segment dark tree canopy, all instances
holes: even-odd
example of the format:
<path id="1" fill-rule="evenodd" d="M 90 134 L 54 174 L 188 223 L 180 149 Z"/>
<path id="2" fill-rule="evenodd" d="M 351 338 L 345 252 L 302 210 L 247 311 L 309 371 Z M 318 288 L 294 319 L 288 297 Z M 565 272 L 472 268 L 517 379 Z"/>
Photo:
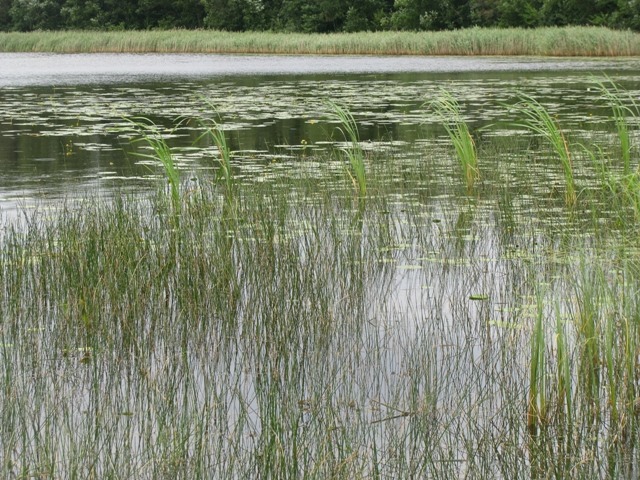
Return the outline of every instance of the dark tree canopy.
<path id="1" fill-rule="evenodd" d="M 530 27 L 553 25 L 599 25 L 640 30 L 640 0 L 129 0 L 0 0 L 0 30 L 16 30 L 20 31 L 74 29 L 129 29 L 208 28 L 231 31 L 259 30 L 326 33 L 384 30 L 441 30 L 480 26 L 486 27 L 497 26 Z"/>

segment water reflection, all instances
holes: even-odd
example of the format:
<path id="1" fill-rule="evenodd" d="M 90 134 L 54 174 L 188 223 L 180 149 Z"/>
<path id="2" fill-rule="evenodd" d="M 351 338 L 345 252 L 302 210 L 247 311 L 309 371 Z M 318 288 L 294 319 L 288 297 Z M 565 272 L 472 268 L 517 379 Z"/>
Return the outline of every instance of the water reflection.
<path id="1" fill-rule="evenodd" d="M 484 138 L 513 140 L 515 119 L 505 106 L 514 101 L 516 91 L 527 91 L 551 109 L 577 138 L 589 139 L 593 130 L 601 130 L 609 121 L 609 110 L 594 96 L 593 81 L 585 71 L 606 71 L 635 97 L 640 90 L 633 74 L 640 69 L 638 60 L 577 60 L 504 58 L 328 57 L 176 56 L 177 64 L 157 55 L 50 55 L 2 54 L 3 69 L 0 73 L 0 99 L 0 204 L 18 196 L 24 197 L 35 192 L 62 197 L 75 196 L 80 186 L 99 183 L 107 196 L 111 188 L 140 187 L 140 178 L 155 178 L 159 172 L 132 155 L 130 140 L 136 136 L 127 118 L 145 116 L 163 126 L 180 164 L 189 173 L 211 168 L 215 152 L 210 148 L 193 148 L 201 129 L 196 121 L 177 123 L 185 119 L 215 116 L 228 136 L 240 177 L 252 182 L 270 173 L 259 168 L 275 163 L 282 164 L 301 154 L 307 158 L 324 151 L 340 139 L 323 100 L 330 99 L 348 107 L 359 122 L 365 149 L 393 156 L 395 163 L 422 161 L 427 150 L 432 161 L 438 153 L 446 154 L 445 132 L 427 106 L 444 86 L 460 101 L 466 119 L 481 144 Z M 149 83 L 148 76 L 162 71 L 167 78 L 180 73 L 180 79 Z M 33 87 L 44 74 L 49 81 Z M 449 167 L 435 164 L 447 176 Z"/>
<path id="2" fill-rule="evenodd" d="M 356 56 L 242 55 L 194 54 L 75 54 L 13 53 L 0 53 L 0 87 L 32 85 L 71 85 L 93 83 L 123 83 L 156 80 L 168 80 L 217 76 L 258 75 L 303 75 L 314 74 L 373 73 L 438 72 L 448 74 L 464 72 L 519 72 L 585 70 L 593 71 L 638 69 L 638 59 L 503 57 Z"/>

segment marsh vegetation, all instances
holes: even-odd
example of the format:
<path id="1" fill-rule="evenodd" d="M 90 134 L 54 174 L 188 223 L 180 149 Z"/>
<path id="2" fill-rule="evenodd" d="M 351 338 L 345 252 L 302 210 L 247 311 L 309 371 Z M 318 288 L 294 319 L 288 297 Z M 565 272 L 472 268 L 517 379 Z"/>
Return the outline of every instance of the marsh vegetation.
<path id="1" fill-rule="evenodd" d="M 640 181 L 636 107 L 621 89 L 607 79 L 593 80 L 595 100 L 608 120 L 577 138 L 549 103 L 523 93 L 500 103 L 497 119 L 479 129 L 469 123 L 465 101 L 442 89 L 438 101 L 421 104 L 418 123 L 436 125 L 435 141 L 402 146 L 415 152 L 407 157 L 361 138 L 364 121 L 337 100 L 327 105 L 326 148 L 292 147 L 286 170 L 275 162 L 249 168 L 235 151 L 222 123 L 196 119 L 194 149 L 206 152 L 207 168 L 191 171 L 170 142 L 176 124 L 163 127 L 139 119 L 125 132 L 133 150 L 163 177 L 151 194 L 122 193 L 25 210 L 20 221 L 4 221 L 0 243 L 0 356 L 0 449 L 2 474 L 7 477 L 86 478 L 628 478 L 638 474 L 640 318 L 638 220 L 640 216 Z"/>
<path id="2" fill-rule="evenodd" d="M 639 55 L 640 51 L 640 34 L 631 31 L 613 30 L 602 27 L 542 27 L 537 29 L 523 28 L 471 28 L 449 31 L 414 32 L 406 31 L 319 34 L 260 32 L 235 32 L 192 30 L 146 31 L 60 31 L 0 32 L 0 52 L 107 53 L 203 53 L 318 54 L 341 55 L 347 54 L 390 55 L 506 55 L 622 57 Z"/>

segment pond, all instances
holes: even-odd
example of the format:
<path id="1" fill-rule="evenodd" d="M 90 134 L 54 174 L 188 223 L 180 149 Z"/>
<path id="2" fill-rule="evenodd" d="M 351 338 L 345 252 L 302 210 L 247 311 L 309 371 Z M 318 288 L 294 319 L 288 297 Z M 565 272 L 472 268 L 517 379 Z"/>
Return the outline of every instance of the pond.
<path id="1" fill-rule="evenodd" d="M 444 133 L 429 115 L 427 105 L 444 86 L 463 103 L 465 115 L 474 129 L 497 122 L 496 134 L 510 127 L 502 104 L 513 100 L 516 92 L 529 92 L 552 107 L 570 130 L 590 130 L 608 119 L 608 111 L 594 99 L 592 76 L 608 75 L 633 95 L 638 87 L 636 80 L 640 62 L 634 59 L 547 59 L 521 58 L 331 57 L 200 55 L 80 55 L 0 54 L 0 208 L 9 209 L 17 203 L 77 196 L 96 189 L 108 195 L 112 188 L 139 189 L 159 173 L 131 154 L 130 142 L 135 133 L 127 119 L 144 116 L 162 125 L 183 168 L 190 171 L 211 167 L 211 151 L 192 148 L 200 133 L 193 122 L 178 128 L 178 122 L 213 116 L 228 135 L 238 168 L 247 171 L 249 179 L 262 177 L 254 170 L 261 161 L 286 160 L 293 154 L 327 149 L 335 139 L 325 100 L 331 100 L 347 107 L 359 121 L 363 141 L 383 142 L 386 148 L 408 152 L 406 147 Z"/>
<path id="2" fill-rule="evenodd" d="M 232 56 L 228 55 L 76 55 L 0 54 L 0 315 L 5 320 L 0 327 L 0 471 L 5 477 L 240 478 L 630 478 L 638 476 L 640 319 L 638 220 L 640 216 L 639 59 L 620 59 Z M 178 181 L 142 135 L 166 141 L 178 170 Z M 339 118 L 336 105 L 353 115 L 359 139 L 349 138 L 349 122 Z M 454 147 L 455 139 L 466 141 L 467 153 Z M 469 168 L 469 148 L 478 154 Z"/>

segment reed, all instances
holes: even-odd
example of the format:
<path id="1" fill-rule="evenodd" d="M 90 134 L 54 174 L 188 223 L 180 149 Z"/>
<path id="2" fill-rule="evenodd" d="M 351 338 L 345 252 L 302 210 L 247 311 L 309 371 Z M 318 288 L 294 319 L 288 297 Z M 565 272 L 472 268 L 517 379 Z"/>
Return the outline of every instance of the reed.
<path id="1" fill-rule="evenodd" d="M 218 157 L 217 162 L 219 167 L 216 174 L 216 178 L 223 183 L 225 190 L 225 196 L 228 202 L 232 201 L 234 194 L 235 186 L 235 182 L 231 158 L 232 153 L 227 142 L 226 135 L 215 120 L 210 119 L 208 122 L 204 122 L 205 128 L 205 132 L 199 137 L 198 142 L 206 137 L 212 140 L 218 151 Z"/>
<path id="2" fill-rule="evenodd" d="M 572 434 L 575 412 L 573 406 L 573 396 L 571 362 L 569 347 L 569 342 L 567 332 L 567 327 L 560 309 L 556 303 L 556 330 L 555 335 L 557 374 L 556 374 L 558 398 L 558 410 L 561 421 L 566 422 L 568 429 L 567 434 L 570 438 Z"/>
<path id="3" fill-rule="evenodd" d="M 360 138 L 357 124 L 353 116 L 349 110 L 335 103 L 329 101 L 327 103 L 332 112 L 333 118 L 339 122 L 340 126 L 337 128 L 349 146 L 341 149 L 347 160 L 347 166 L 346 170 L 352 182 L 355 191 L 361 198 L 366 196 L 367 188 L 365 161 L 364 152 L 360 144 Z"/>
<path id="4" fill-rule="evenodd" d="M 627 176 L 631 174 L 631 159 L 633 146 L 631 140 L 630 133 L 629 120 L 635 120 L 639 115 L 639 110 L 634 98 L 627 92 L 623 92 L 613 81 L 609 80 L 606 83 L 602 81 L 596 82 L 597 87 L 606 102 L 612 110 L 613 118 L 620 143 L 624 175 Z M 637 169 L 635 173 L 639 173 Z"/>
<path id="5" fill-rule="evenodd" d="M 520 94 L 520 100 L 515 109 L 524 116 L 524 121 L 518 123 L 518 125 L 546 138 L 560 161 L 562 167 L 565 184 L 565 202 L 567 206 L 574 207 L 577 201 L 577 192 L 575 184 L 571 151 L 567 140 L 564 133 L 557 122 L 551 115 L 546 108 L 535 99 L 529 95 L 525 94 Z"/>
<path id="6" fill-rule="evenodd" d="M 587 406 L 586 414 L 591 418 L 597 418 L 600 414 L 600 400 L 602 352 L 602 330 L 601 323 L 603 311 L 601 307 L 607 305 L 606 300 L 602 296 L 603 280 L 599 277 L 603 272 L 597 271 L 591 273 L 586 270 L 586 265 L 581 265 L 582 273 L 582 279 L 576 286 L 576 296 L 578 304 L 578 311 L 575 317 L 576 330 L 580 344 L 579 384 L 583 392 L 583 398 Z M 595 277 L 589 277 L 590 273 Z"/>
<path id="7" fill-rule="evenodd" d="M 460 106 L 457 100 L 447 90 L 441 90 L 439 97 L 428 106 L 434 110 L 440 121 L 446 130 L 454 146 L 458 160 L 462 168 L 463 175 L 468 190 L 471 191 L 475 183 L 480 177 L 477 154 L 475 143 L 467 125 L 463 118 Z"/>
<path id="8" fill-rule="evenodd" d="M 180 175 L 174 159 L 171 149 L 157 125 L 149 119 L 140 117 L 129 120 L 142 137 L 138 141 L 134 140 L 134 144 L 142 142 L 152 150 L 152 153 L 147 153 L 135 152 L 134 155 L 159 163 L 162 167 L 167 179 L 169 185 L 171 202 L 174 214 L 173 218 L 178 220 L 181 209 Z"/>
<path id="9" fill-rule="evenodd" d="M 618 31 L 600 27 L 547 27 L 534 29 L 505 28 L 475 28 L 438 32 L 369 32 L 326 34 L 311 34 L 256 32 L 237 33 L 201 30 L 137 31 L 63 31 L 53 32 L 41 31 L 25 33 L 17 32 L 0 32 L 0 51 L 13 52 L 95 53 L 99 52 L 120 53 L 242 53 L 271 54 L 341 54 L 410 55 L 537 55 L 564 56 L 632 56 L 640 54 L 640 35 L 630 31 Z"/>
<path id="10" fill-rule="evenodd" d="M 536 315 L 530 343 L 529 382 L 527 412 L 527 428 L 530 436 L 537 437 L 544 429 L 548 423 L 547 400 L 547 387 L 546 346 L 544 318 L 545 318 L 543 298 L 542 292 L 538 291 L 536 294 Z"/>
<path id="11" fill-rule="evenodd" d="M 529 171 L 528 156 L 501 142 L 483 160 L 483 199 L 462 195 L 445 159 L 440 165 L 424 158 L 422 146 L 414 159 L 382 154 L 366 166 L 366 187 L 377 192 L 354 206 L 353 191 L 361 195 L 349 158 L 314 152 L 297 157 L 288 171 L 260 178 L 237 174 L 244 166 L 234 160 L 219 125 L 214 123 L 201 139 L 208 154 L 211 141 L 216 149 L 216 181 L 210 181 L 207 167 L 199 171 L 197 194 L 165 188 L 168 176 L 180 187 L 176 156 L 154 126 L 145 120 L 138 126 L 146 157 L 167 171 L 159 189 L 144 193 L 90 198 L 21 211 L 19 217 L 2 219 L 0 238 L 0 477 L 151 478 L 633 478 L 639 456 L 637 360 L 640 317 L 637 224 L 624 199 L 622 166 L 609 167 L 617 147 L 604 143 L 595 148 L 593 168 L 578 172 L 595 194 L 588 216 L 562 207 L 548 211 L 547 191 Z M 342 116 L 333 114 L 348 152 L 360 147 L 357 123 L 344 108 Z M 233 222 L 228 221 L 226 191 L 233 191 Z M 167 170 L 146 134 L 172 162 Z M 354 187 L 342 179 L 345 163 Z M 179 210 L 179 228 L 169 217 Z"/>

